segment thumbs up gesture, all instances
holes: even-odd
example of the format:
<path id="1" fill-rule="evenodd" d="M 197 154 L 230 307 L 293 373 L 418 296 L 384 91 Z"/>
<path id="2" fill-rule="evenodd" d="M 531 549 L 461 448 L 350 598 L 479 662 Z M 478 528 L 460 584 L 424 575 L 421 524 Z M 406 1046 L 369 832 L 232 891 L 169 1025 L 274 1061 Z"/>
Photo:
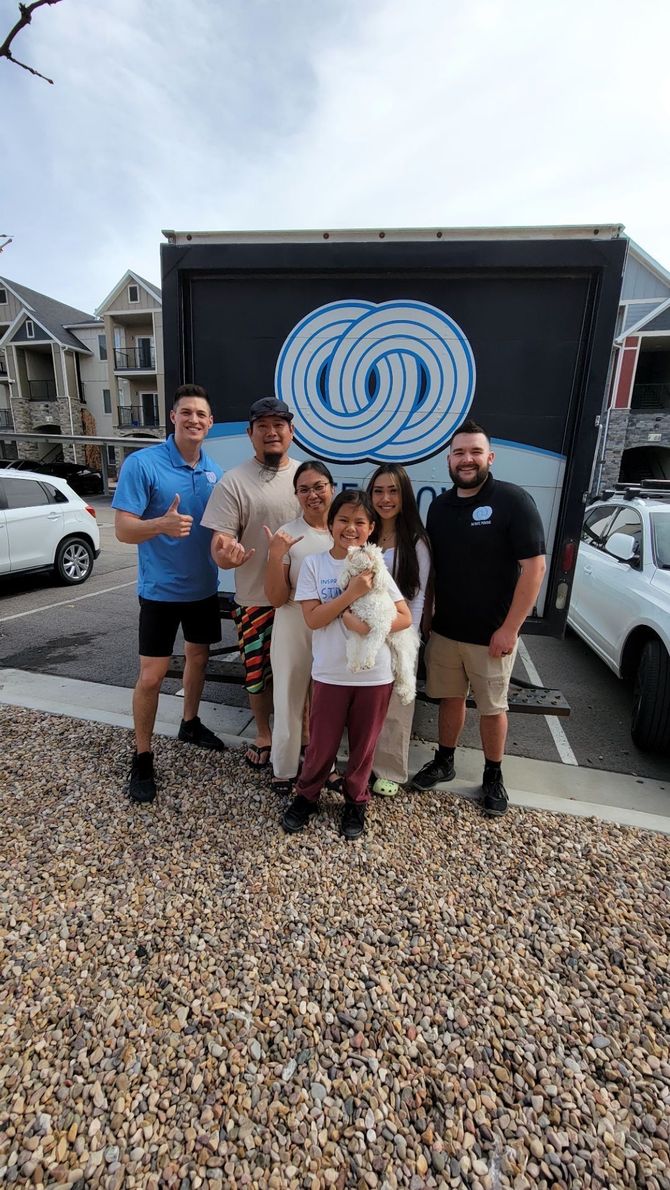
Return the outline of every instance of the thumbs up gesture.
<path id="1" fill-rule="evenodd" d="M 192 517 L 188 515 L 183 515 L 178 512 L 180 500 L 179 494 L 176 494 L 172 502 L 167 511 L 161 519 L 162 523 L 162 533 L 173 538 L 178 538 L 187 537 L 190 533 L 193 521 Z"/>

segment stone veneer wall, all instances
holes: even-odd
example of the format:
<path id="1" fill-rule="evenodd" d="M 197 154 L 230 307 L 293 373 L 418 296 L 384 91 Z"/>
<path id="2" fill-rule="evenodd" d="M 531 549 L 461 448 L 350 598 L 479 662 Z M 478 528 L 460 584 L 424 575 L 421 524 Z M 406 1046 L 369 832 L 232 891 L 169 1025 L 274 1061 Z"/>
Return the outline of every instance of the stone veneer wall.
<path id="1" fill-rule="evenodd" d="M 633 411 L 626 409 L 611 409 L 607 440 L 605 448 L 601 487 L 607 487 L 619 481 L 622 453 L 627 449 L 643 446 L 661 446 L 670 447 L 670 412 L 644 411 Z M 654 442 L 650 442 L 649 435 L 661 433 L 661 438 Z"/>

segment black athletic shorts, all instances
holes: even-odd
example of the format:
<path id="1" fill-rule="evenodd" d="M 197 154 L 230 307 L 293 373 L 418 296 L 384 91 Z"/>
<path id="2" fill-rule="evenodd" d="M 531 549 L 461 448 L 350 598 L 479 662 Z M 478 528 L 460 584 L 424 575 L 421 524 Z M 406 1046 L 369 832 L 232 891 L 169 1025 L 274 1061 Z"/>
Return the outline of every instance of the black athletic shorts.
<path id="1" fill-rule="evenodd" d="M 195 644 L 213 644 L 221 639 L 221 626 L 218 596 L 214 594 L 206 599 L 188 602 L 151 601 L 140 596 L 139 639 L 139 655 L 149 657 L 171 657 L 180 624 L 186 641 Z"/>

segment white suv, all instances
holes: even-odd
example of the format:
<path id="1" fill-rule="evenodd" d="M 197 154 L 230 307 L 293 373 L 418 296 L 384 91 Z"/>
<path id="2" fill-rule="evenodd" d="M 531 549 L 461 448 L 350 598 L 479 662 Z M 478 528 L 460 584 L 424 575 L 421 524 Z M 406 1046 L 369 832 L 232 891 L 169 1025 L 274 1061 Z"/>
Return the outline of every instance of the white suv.
<path id="1" fill-rule="evenodd" d="M 670 491 L 621 486 L 622 490 L 608 492 L 587 510 L 579 548 L 568 616 L 569 624 L 620 678 L 634 679 L 631 736 L 641 750 L 670 753 Z"/>
<path id="2" fill-rule="evenodd" d="M 94 559 L 100 554 L 100 536 L 94 509 L 76 494 L 63 479 L 22 470 L 0 469 L 0 576 L 52 567 L 63 584 L 78 584 L 87 580 L 92 572 Z"/>

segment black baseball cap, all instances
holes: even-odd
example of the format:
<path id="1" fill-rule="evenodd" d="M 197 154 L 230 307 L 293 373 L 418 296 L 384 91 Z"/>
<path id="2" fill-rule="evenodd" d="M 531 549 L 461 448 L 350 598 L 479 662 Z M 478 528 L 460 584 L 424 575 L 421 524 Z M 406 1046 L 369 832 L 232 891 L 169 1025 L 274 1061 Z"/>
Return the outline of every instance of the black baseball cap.
<path id="1" fill-rule="evenodd" d="M 293 414 L 286 403 L 274 397 L 266 397 L 260 399 L 253 403 L 249 410 L 249 420 L 250 426 L 255 420 L 265 417 L 276 417 L 281 418 L 290 423 L 293 419 Z"/>

